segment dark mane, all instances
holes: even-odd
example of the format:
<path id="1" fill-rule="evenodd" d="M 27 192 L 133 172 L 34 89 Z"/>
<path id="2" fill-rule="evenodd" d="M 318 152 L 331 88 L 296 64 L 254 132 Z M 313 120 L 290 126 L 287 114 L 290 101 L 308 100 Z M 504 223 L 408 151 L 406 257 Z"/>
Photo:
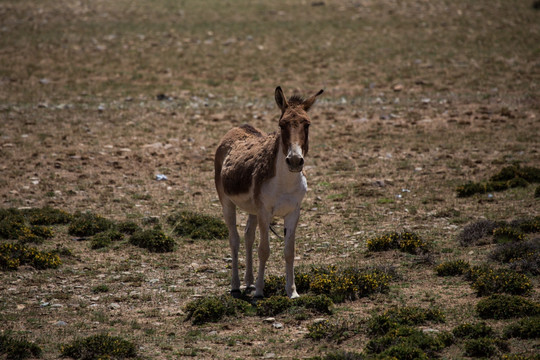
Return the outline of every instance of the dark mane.
<path id="1" fill-rule="evenodd" d="M 292 95 L 288 100 L 289 105 L 291 106 L 295 106 L 303 104 L 305 100 L 304 98 L 298 95 Z"/>

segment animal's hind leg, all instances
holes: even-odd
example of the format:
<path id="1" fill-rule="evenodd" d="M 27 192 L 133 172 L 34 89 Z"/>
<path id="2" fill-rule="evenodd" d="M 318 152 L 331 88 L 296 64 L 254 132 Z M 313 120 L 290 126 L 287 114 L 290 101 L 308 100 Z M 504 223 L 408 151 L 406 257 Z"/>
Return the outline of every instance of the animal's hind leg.
<path id="1" fill-rule="evenodd" d="M 231 294 L 235 295 L 240 293 L 240 282 L 238 272 L 238 257 L 240 238 L 236 226 L 236 205 L 229 200 L 227 199 L 223 201 L 223 211 L 224 219 L 226 223 L 229 233 L 229 242 L 231 251 L 232 265 L 231 293 Z"/>
<path id="2" fill-rule="evenodd" d="M 247 291 L 254 289 L 253 283 L 254 279 L 253 274 L 253 246 L 255 238 L 256 233 L 257 221 L 257 215 L 249 215 L 246 226 L 245 231 L 246 262 L 245 283 Z"/>

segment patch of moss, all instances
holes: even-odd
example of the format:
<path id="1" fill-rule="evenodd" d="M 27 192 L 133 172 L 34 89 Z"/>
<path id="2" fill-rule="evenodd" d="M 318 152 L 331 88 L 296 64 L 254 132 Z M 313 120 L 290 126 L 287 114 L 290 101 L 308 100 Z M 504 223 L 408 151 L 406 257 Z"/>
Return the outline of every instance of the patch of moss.
<path id="1" fill-rule="evenodd" d="M 308 325 L 307 327 L 308 331 L 307 338 L 318 341 L 323 340 L 332 341 L 338 343 L 338 344 L 352 337 L 357 334 L 359 330 L 357 325 L 350 324 L 346 322 L 331 322 L 327 320 L 321 320 Z"/>
<path id="2" fill-rule="evenodd" d="M 405 232 L 399 233 L 394 232 L 370 239 L 367 242 L 367 247 L 369 251 L 383 251 L 395 249 L 412 254 L 423 253 L 427 252 L 429 249 L 429 245 L 415 233 L 406 231 Z"/>
<path id="3" fill-rule="evenodd" d="M 510 338 L 531 339 L 535 339 L 540 338 L 540 316 L 534 316 L 530 317 L 524 318 L 515 323 L 509 325 L 504 329 L 503 334 L 505 338 Z"/>
<path id="4" fill-rule="evenodd" d="M 6 243 L 2 243 L 0 246 L 0 268 L 3 270 L 16 270 L 21 265 L 29 265 L 37 269 L 57 268 L 62 263 L 58 255 L 52 252 L 42 252 L 34 248 L 20 244 Z"/>
<path id="5" fill-rule="evenodd" d="M 197 325 L 203 324 L 209 322 L 216 322 L 222 319 L 223 317 L 243 314 L 247 312 L 251 306 L 250 304 L 242 300 L 234 298 L 228 295 L 221 296 L 212 296 L 194 300 L 187 304 L 184 311 L 187 313 L 186 320 L 191 320 L 192 324 Z"/>
<path id="6" fill-rule="evenodd" d="M 476 306 L 476 310 L 482 319 L 506 319 L 519 317 L 540 315 L 540 304 L 522 297 L 513 295 L 496 294 L 480 300 Z"/>
<path id="7" fill-rule="evenodd" d="M 445 262 L 440 264 L 435 267 L 435 271 L 438 276 L 457 276 L 465 274 L 469 270 L 470 266 L 468 263 L 463 260 L 456 260 L 452 261 Z"/>
<path id="8" fill-rule="evenodd" d="M 492 294 L 501 293 L 516 295 L 525 295 L 531 292 L 532 288 L 532 281 L 525 275 L 509 269 L 494 269 L 485 265 L 483 266 L 475 266 L 469 269 L 467 276 L 472 282 L 471 287 L 476 290 L 478 296 L 484 296 Z"/>
<path id="9" fill-rule="evenodd" d="M 170 252 L 174 251 L 175 243 L 174 239 L 164 234 L 163 230 L 155 229 L 151 229 L 149 230 L 145 230 L 139 231 L 133 234 L 130 238 L 129 242 L 134 245 L 143 248 L 147 249 L 152 252 L 161 253 L 166 252 Z"/>
<path id="10" fill-rule="evenodd" d="M 168 219 L 168 223 L 173 226 L 173 231 L 180 236 L 193 239 L 226 239 L 228 236 L 228 230 L 225 224 L 221 219 L 211 216 L 196 213 L 188 211 L 183 211 L 177 214 L 170 215 Z"/>
<path id="11" fill-rule="evenodd" d="M 486 337 L 490 337 L 494 335 L 493 329 L 484 322 L 478 322 L 480 323 L 473 324 L 467 323 L 461 324 L 455 327 L 452 331 L 453 335 L 457 338 L 464 339 L 474 339 Z"/>
<path id="12" fill-rule="evenodd" d="M 13 336 L 11 333 L 6 332 L 6 333 L 0 335 L 0 355 L 6 355 L 5 359 L 10 360 L 21 360 L 29 358 L 36 358 L 41 357 L 42 353 L 42 349 L 38 345 L 23 338 Z"/>
<path id="13" fill-rule="evenodd" d="M 75 359 L 91 360 L 106 359 L 116 359 L 135 358 L 137 355 L 137 348 L 135 344 L 120 337 L 112 336 L 105 334 L 100 334 L 81 339 L 75 340 L 70 344 L 61 346 L 61 353 L 62 357 L 69 357 Z"/>
<path id="14" fill-rule="evenodd" d="M 114 222 L 105 218 L 100 215 L 92 213 L 86 213 L 82 214 L 77 214 L 74 219 L 70 224 L 68 230 L 68 234 L 74 236 L 85 237 L 92 236 L 98 233 L 106 231 L 114 227 Z"/>
<path id="15" fill-rule="evenodd" d="M 91 249 L 96 249 L 103 248 L 109 246 L 112 242 L 119 241 L 123 240 L 124 234 L 114 229 L 103 232 L 101 232 L 93 236 L 90 245 Z"/>

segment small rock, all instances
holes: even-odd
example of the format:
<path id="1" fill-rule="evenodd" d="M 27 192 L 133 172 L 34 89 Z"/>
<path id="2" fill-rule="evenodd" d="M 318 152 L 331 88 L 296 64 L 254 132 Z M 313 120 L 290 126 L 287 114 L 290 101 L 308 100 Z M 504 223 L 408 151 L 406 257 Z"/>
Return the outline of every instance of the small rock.
<path id="1" fill-rule="evenodd" d="M 55 324 L 55 325 L 60 326 L 66 326 L 67 324 L 66 322 L 62 321 L 57 321 Z"/>
<path id="2" fill-rule="evenodd" d="M 313 320 L 313 324 L 316 324 L 321 323 L 327 321 L 325 318 L 317 318 Z"/>
<path id="3" fill-rule="evenodd" d="M 61 304 L 53 304 L 49 307 L 54 308 L 61 308 L 64 306 Z"/>
<path id="4" fill-rule="evenodd" d="M 111 303 L 109 306 L 110 309 L 115 310 L 120 309 L 121 305 L 120 307 L 120 304 L 116 303 Z"/>
<path id="5" fill-rule="evenodd" d="M 283 324 L 278 322 L 275 322 L 271 325 L 276 329 L 281 329 L 283 328 Z"/>
<path id="6" fill-rule="evenodd" d="M 48 302 L 42 302 L 41 304 L 40 302 L 40 307 L 46 307 L 50 305 L 50 303 Z"/>
<path id="7" fill-rule="evenodd" d="M 398 92 L 402 91 L 404 87 L 402 84 L 397 84 L 393 86 L 393 91 Z"/>
<path id="8" fill-rule="evenodd" d="M 275 322 L 275 318 L 274 317 L 271 317 L 264 319 L 263 322 L 268 323 L 273 323 Z"/>
<path id="9" fill-rule="evenodd" d="M 272 352 L 268 352 L 270 353 L 266 353 L 264 356 L 264 358 L 275 358 L 276 356 L 276 354 Z"/>
<path id="10" fill-rule="evenodd" d="M 16 306 L 17 310 L 21 310 L 25 309 L 25 305 L 21 304 L 19 304 Z"/>

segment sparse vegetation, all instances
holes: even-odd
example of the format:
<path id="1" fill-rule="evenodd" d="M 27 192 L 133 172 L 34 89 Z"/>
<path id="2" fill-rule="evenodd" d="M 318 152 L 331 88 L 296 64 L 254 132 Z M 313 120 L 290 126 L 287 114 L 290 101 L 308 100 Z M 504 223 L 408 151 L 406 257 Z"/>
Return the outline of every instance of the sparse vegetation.
<path id="1" fill-rule="evenodd" d="M 459 325 L 452 330 L 453 335 L 457 338 L 462 339 L 476 339 L 481 338 L 490 337 L 494 335 L 494 330 L 484 322 L 478 322 L 480 323 L 473 324 L 467 323 Z"/>
<path id="2" fill-rule="evenodd" d="M 367 240 L 367 247 L 369 251 L 383 251 L 395 249 L 398 249 L 404 252 L 413 254 L 420 253 L 426 253 L 429 249 L 429 245 L 415 233 L 405 231 L 407 232 L 397 233 L 395 232 L 386 234 L 378 237 Z"/>
<path id="3" fill-rule="evenodd" d="M 112 229 L 107 231 L 98 233 L 92 237 L 90 247 L 93 249 L 97 249 L 106 247 L 110 245 L 116 241 L 120 241 L 125 237 L 122 233 L 116 230 Z"/>
<path id="4" fill-rule="evenodd" d="M 504 338 L 511 338 L 532 339 L 536 339 L 540 337 L 540 316 L 530 316 L 522 319 L 515 323 L 509 325 L 505 327 L 504 332 Z"/>
<path id="5" fill-rule="evenodd" d="M 535 238 L 535 239 L 523 242 L 500 244 L 490 253 L 489 257 L 493 260 L 507 264 L 513 269 L 519 272 L 528 273 L 534 276 L 540 275 L 540 238 Z"/>
<path id="6" fill-rule="evenodd" d="M 142 230 L 134 233 L 130 238 L 130 243 L 136 246 L 147 249 L 152 252 L 161 253 L 166 252 L 170 252 L 174 251 L 175 243 L 174 239 L 164 234 L 163 230 L 155 229 L 151 229 L 149 230 Z"/>
<path id="7" fill-rule="evenodd" d="M 228 231 L 226 225 L 221 219 L 211 216 L 196 213 L 188 211 L 183 211 L 177 214 L 170 215 L 168 219 L 168 223 L 173 226 L 173 231 L 180 236 L 192 239 L 226 239 L 228 236 Z"/>
<path id="8" fill-rule="evenodd" d="M 113 222 L 105 218 L 100 215 L 89 212 L 88 213 L 76 214 L 74 220 L 70 224 L 68 229 L 68 233 L 73 236 L 86 237 L 92 236 L 98 233 L 103 232 L 110 229 L 114 226 Z"/>
<path id="9" fill-rule="evenodd" d="M 476 309 L 481 319 L 506 319 L 527 316 L 535 316 L 540 314 L 540 304 L 520 296 L 512 295 L 496 294 L 489 297 L 481 299 L 477 304 Z"/>
<path id="10" fill-rule="evenodd" d="M 440 264 L 435 267 L 435 271 L 438 276 L 454 276 L 463 275 L 469 270 L 470 266 L 468 263 L 463 260 L 457 260 L 445 262 Z"/>
<path id="11" fill-rule="evenodd" d="M 495 344 L 493 339 L 489 338 L 479 338 L 477 339 L 470 339 L 465 342 L 465 355 L 472 357 L 482 357 L 480 358 L 490 357 L 496 353 L 496 349 Z"/>
<path id="12" fill-rule="evenodd" d="M 117 230 L 122 233 L 126 234 L 131 235 L 136 232 L 141 230 L 140 226 L 135 223 L 136 222 L 129 221 L 125 221 L 123 222 L 119 222 L 117 225 Z"/>
<path id="13" fill-rule="evenodd" d="M 333 322 L 323 319 L 325 320 L 318 321 L 308 325 L 308 333 L 306 336 L 311 339 L 316 341 L 325 340 L 334 342 L 338 343 L 338 344 L 355 335 L 358 331 L 357 325 L 349 323 L 344 321 L 340 322 Z"/>
<path id="14" fill-rule="evenodd" d="M 62 357 L 67 357 L 75 359 L 87 360 L 110 359 L 118 360 L 116 359 L 135 358 L 137 355 L 137 348 L 135 344 L 120 337 L 115 336 L 111 336 L 108 334 L 99 334 L 82 339 L 76 340 L 69 344 L 61 346 L 61 353 Z"/>
<path id="15" fill-rule="evenodd" d="M 387 334 L 391 330 L 403 325 L 408 326 L 412 326 L 424 324 L 430 322 L 440 323 L 445 321 L 445 315 L 438 309 L 424 309 L 417 307 L 397 307 L 384 311 L 382 314 L 373 316 L 368 323 L 368 333 L 373 336 L 379 336 Z"/>
<path id="16" fill-rule="evenodd" d="M 184 311 L 187 313 L 186 320 L 191 320 L 192 324 L 197 325 L 203 324 L 209 322 L 216 322 L 227 316 L 240 315 L 246 313 L 251 306 L 250 304 L 242 300 L 234 298 L 228 295 L 221 296 L 213 296 L 197 299 L 187 304 Z"/>
<path id="17" fill-rule="evenodd" d="M 330 308 L 333 304 L 332 300 L 325 295 L 305 295 L 299 298 L 291 299 L 285 296 L 276 295 L 257 302 L 257 314 L 260 316 L 275 316 L 293 307 L 301 307 L 319 313 L 331 314 Z"/>
<path id="18" fill-rule="evenodd" d="M 58 255 L 51 252 L 44 252 L 40 251 L 35 248 L 19 244 L 7 243 L 0 243 L 0 269 L 5 270 L 16 270 L 21 265 L 29 265 L 37 269 L 56 268 L 61 265 L 61 261 Z"/>
<path id="19" fill-rule="evenodd" d="M 22 360 L 30 358 L 37 358 L 41 357 L 42 353 L 42 349 L 36 344 L 25 339 L 21 337 L 15 336 L 7 331 L 0 335 L 0 355 L 4 355 L 6 360 Z"/>

